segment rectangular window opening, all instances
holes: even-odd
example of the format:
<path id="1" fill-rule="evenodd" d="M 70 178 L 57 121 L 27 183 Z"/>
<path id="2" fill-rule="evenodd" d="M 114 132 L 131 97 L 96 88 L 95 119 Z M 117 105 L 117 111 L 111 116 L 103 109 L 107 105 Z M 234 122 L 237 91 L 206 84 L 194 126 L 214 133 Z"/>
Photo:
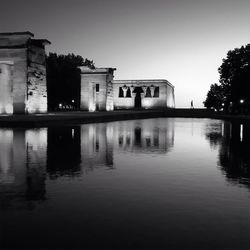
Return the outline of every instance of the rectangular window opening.
<path id="1" fill-rule="evenodd" d="M 96 84 L 96 92 L 99 92 L 99 84 Z"/>
<path id="2" fill-rule="evenodd" d="M 155 87 L 154 95 L 154 99 L 155 98 L 159 97 L 159 87 Z"/>
<path id="3" fill-rule="evenodd" d="M 122 87 L 119 87 L 119 97 L 124 97 L 124 93 L 123 92 Z"/>

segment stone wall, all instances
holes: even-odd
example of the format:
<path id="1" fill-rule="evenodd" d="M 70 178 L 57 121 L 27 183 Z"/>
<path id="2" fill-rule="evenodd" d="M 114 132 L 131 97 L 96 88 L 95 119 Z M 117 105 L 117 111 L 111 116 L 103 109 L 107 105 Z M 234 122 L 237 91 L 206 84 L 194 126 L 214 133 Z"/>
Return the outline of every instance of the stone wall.
<path id="1" fill-rule="evenodd" d="M 113 76 L 113 72 L 112 74 L 108 74 L 107 77 L 107 82 L 106 97 L 107 95 L 106 104 L 106 111 L 110 111 L 114 110 L 114 103 L 113 96 L 114 98 L 113 91 L 113 82 L 112 84 Z"/>
<path id="2" fill-rule="evenodd" d="M 141 94 L 141 108 L 148 109 L 160 108 L 165 107 L 174 107 L 173 102 L 173 95 L 174 89 L 172 85 L 168 81 L 164 80 L 117 80 L 113 82 L 113 88 L 114 98 L 113 96 L 114 104 L 114 109 L 131 109 L 135 108 L 135 99 L 136 93 L 134 93 L 136 88 L 141 88 L 142 93 Z M 122 88 L 124 94 L 123 98 L 119 96 L 120 92 L 120 88 Z M 156 88 L 160 89 L 159 90 L 159 95 L 155 96 L 154 95 Z M 128 92 L 128 88 L 131 93 L 131 97 L 127 97 L 126 93 Z M 145 94 L 148 92 L 150 95 Z M 172 105 L 168 105 L 169 102 Z"/>
<path id="3" fill-rule="evenodd" d="M 167 85 L 167 100 L 166 98 L 167 102 L 167 107 L 170 108 L 175 108 L 175 101 L 174 88 L 173 86 Z"/>
<path id="4" fill-rule="evenodd" d="M 28 51 L 28 73 L 27 92 L 26 111 L 29 113 L 43 113 L 47 112 L 47 94 L 46 77 L 45 54 L 44 48 L 40 48 L 35 46 L 30 46 L 29 50 Z"/>
<path id="5" fill-rule="evenodd" d="M 23 48 L 17 49 L 0 49 L 0 64 L 2 68 L 5 64 L 13 65 L 9 69 L 8 75 L 12 77 L 8 81 L 11 86 L 4 93 L 4 95 L 8 96 L 8 106 L 6 106 L 6 101 L 1 97 L 0 102 L 2 106 L 2 113 L 25 113 L 25 104 L 27 88 L 26 86 L 27 78 L 27 49 Z M 8 83 L 0 81 L 2 87 Z M 10 95 L 9 90 L 13 90 Z M 8 110 L 10 112 L 5 112 Z"/>
<path id="6" fill-rule="evenodd" d="M 101 110 L 99 111 L 113 110 L 113 88 L 112 90 L 113 71 L 116 69 L 108 68 L 90 69 L 86 67 L 80 67 L 81 71 L 81 105 L 79 109 L 89 111 L 96 111 Z"/>
<path id="7" fill-rule="evenodd" d="M 13 65 L 12 63 L 4 62 L 0 63 L 0 114 L 12 114 L 13 112 L 13 84 L 12 79 L 13 69 Z"/>
<path id="8" fill-rule="evenodd" d="M 2 94 L 0 94 L 0 113 L 16 114 L 33 113 L 42 113 L 47 112 L 47 92 L 46 79 L 45 56 L 44 44 L 45 45 L 50 43 L 46 40 L 42 40 L 32 39 L 33 34 L 29 32 L 16 32 L 12 33 L 0 33 L 0 89 L 2 90 Z M 10 65 L 12 66 L 5 66 Z"/>

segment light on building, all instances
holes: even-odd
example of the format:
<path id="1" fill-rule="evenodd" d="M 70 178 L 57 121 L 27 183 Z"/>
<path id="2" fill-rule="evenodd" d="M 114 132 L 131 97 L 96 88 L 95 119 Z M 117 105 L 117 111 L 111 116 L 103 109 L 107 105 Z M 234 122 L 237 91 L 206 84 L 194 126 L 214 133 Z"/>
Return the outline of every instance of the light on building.
<path id="1" fill-rule="evenodd" d="M 106 110 L 109 111 L 113 111 L 114 109 L 114 107 L 111 103 L 106 105 Z"/>
<path id="2" fill-rule="evenodd" d="M 89 104 L 89 110 L 90 112 L 94 112 L 96 109 L 96 108 L 95 104 Z"/>
<path id="3" fill-rule="evenodd" d="M 9 104 L 7 104 L 5 108 L 6 113 L 9 114 L 13 114 L 13 105 Z"/>

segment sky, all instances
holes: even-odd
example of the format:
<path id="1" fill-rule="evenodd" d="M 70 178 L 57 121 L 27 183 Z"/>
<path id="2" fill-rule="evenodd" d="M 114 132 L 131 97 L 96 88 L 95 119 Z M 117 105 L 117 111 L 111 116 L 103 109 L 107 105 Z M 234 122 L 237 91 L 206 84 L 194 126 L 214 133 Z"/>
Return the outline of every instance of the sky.
<path id="1" fill-rule="evenodd" d="M 166 79 L 175 86 L 176 108 L 189 107 L 192 99 L 195 108 L 201 108 L 211 84 L 219 81 L 218 69 L 229 50 L 250 43 L 250 0 L 244 0 L 125 0 L 25 0 L 14 0 L 8 1 L 0 0 L 0 32 L 30 31 L 35 34 L 35 38 L 44 38 L 50 40 L 52 44 L 46 48 L 46 52 L 55 52 L 61 54 L 73 53 L 95 61 L 95 67 L 111 67 L 118 68 L 115 72 L 115 79 Z"/>

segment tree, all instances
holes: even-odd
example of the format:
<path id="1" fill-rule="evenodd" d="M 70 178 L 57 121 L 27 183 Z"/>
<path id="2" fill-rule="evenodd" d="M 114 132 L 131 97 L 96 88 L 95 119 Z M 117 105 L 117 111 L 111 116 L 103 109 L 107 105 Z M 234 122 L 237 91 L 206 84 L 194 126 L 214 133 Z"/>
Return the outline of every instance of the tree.
<path id="1" fill-rule="evenodd" d="M 225 90 L 222 85 L 218 85 L 217 83 L 210 85 L 210 90 L 208 91 L 206 100 L 204 102 L 204 106 L 208 108 L 213 108 L 217 110 L 219 110 L 224 107 L 222 106 L 225 105 Z"/>
<path id="2" fill-rule="evenodd" d="M 250 44 L 237 48 L 227 53 L 227 58 L 222 60 L 223 62 L 219 69 L 220 79 L 220 83 L 229 89 L 229 93 L 228 94 L 227 99 L 236 105 L 242 99 L 249 103 L 250 101 Z"/>
<path id="3" fill-rule="evenodd" d="M 218 69 L 220 76 L 220 85 L 216 84 L 216 85 L 212 84 L 209 91 L 208 90 L 207 98 L 204 103 L 205 107 L 209 108 L 211 107 L 220 106 L 219 103 L 221 103 L 218 98 L 222 98 L 224 104 L 226 109 L 232 109 L 236 111 L 242 110 L 242 108 L 250 110 L 250 44 L 241 47 L 230 50 L 227 54 L 227 58 L 223 59 L 222 64 Z"/>
<path id="4" fill-rule="evenodd" d="M 48 101 L 48 108 L 50 111 L 57 110 L 61 104 L 65 107 L 73 109 L 79 109 L 80 105 L 80 83 L 81 79 L 79 66 L 87 66 L 94 69 L 94 65 L 93 61 L 87 59 L 83 59 L 81 56 L 72 54 L 64 55 L 58 55 L 55 53 L 51 53 L 46 57 L 47 77 Z"/>

